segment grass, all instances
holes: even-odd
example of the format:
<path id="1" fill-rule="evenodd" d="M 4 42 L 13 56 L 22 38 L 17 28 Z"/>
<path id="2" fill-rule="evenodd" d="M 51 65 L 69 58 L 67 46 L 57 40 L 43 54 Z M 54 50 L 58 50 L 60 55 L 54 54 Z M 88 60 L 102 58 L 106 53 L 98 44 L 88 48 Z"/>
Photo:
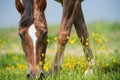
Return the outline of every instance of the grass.
<path id="1" fill-rule="evenodd" d="M 86 70 L 86 66 L 87 62 L 83 53 L 82 46 L 79 40 L 76 36 L 76 33 L 74 29 L 74 27 L 72 31 L 71 36 L 66 46 L 64 58 L 63 63 L 63 69 L 59 71 L 59 74 L 53 75 L 55 74 L 50 75 L 46 75 L 45 80 L 120 80 L 120 76 L 119 78 L 120 72 L 120 58 L 119 60 L 120 52 L 120 47 L 119 49 L 120 43 L 119 44 L 120 34 L 120 23 L 116 22 L 104 22 L 100 21 L 100 22 L 89 23 L 88 26 L 89 26 L 88 29 L 90 34 L 90 38 L 89 39 L 91 43 L 91 47 L 93 51 L 95 58 L 97 67 L 94 67 L 94 74 L 92 75 L 84 75 L 84 71 Z M 27 71 L 25 56 L 22 50 L 20 39 L 17 33 L 17 29 L 15 28 L 3 28 L 1 29 L 0 30 L 0 80 L 25 80 L 26 78 L 26 69 Z M 56 51 L 57 46 L 57 34 L 59 29 L 58 25 L 50 25 L 48 30 L 49 30 L 48 40 L 49 40 L 47 49 L 47 53 L 45 61 L 45 66 L 44 68 L 46 72 L 50 69 L 53 62 Z M 93 66 L 92 63 L 91 66 Z M 54 32 L 53 30 L 54 28 Z"/>

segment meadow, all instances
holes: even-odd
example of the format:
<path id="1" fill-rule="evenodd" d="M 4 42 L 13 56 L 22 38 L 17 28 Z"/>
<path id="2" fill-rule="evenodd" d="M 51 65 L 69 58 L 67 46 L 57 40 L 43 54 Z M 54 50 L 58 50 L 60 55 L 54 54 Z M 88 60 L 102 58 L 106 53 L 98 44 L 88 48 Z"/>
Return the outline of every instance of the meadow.
<path id="1" fill-rule="evenodd" d="M 44 69 L 46 74 L 45 76 L 45 80 L 120 80 L 120 34 L 120 23 L 118 22 L 94 21 L 96 22 L 89 23 L 87 24 L 89 33 L 89 39 L 91 44 L 90 47 L 92 48 L 94 56 L 96 62 L 96 66 L 92 65 L 91 63 L 91 66 L 93 66 L 93 74 L 84 75 L 84 73 L 87 67 L 87 62 L 85 57 L 84 54 L 80 40 L 77 36 L 74 27 L 72 30 L 71 37 L 70 35 L 69 40 L 66 46 L 65 53 L 64 51 L 64 55 L 63 66 L 62 64 L 63 69 L 58 72 L 58 74 L 53 74 L 49 75 L 47 74 L 52 65 L 56 51 L 57 45 L 57 36 L 59 28 L 59 25 L 48 25 L 48 37 L 47 42 L 48 40 L 48 45 L 46 55 L 45 64 Z M 18 31 L 17 27 L 11 27 L 7 28 L 0 28 L 0 80 L 26 80 L 26 72 L 27 68 L 26 63 L 25 56 L 22 50 L 21 43 L 20 39 L 17 32 Z"/>

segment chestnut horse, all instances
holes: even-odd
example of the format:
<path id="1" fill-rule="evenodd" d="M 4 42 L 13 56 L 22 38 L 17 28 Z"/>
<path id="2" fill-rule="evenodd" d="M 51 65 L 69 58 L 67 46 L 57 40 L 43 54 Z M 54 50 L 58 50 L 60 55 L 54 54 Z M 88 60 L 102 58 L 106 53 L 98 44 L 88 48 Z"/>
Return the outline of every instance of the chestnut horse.
<path id="1" fill-rule="evenodd" d="M 36 76 L 37 73 L 40 73 L 40 75 L 43 75 L 44 70 L 43 69 L 45 56 L 47 44 L 47 33 L 48 33 L 46 21 L 44 13 L 46 6 L 46 0 L 22 0 L 22 2 L 19 1 L 21 0 L 15 0 L 16 8 L 20 14 L 21 16 L 20 22 L 19 25 L 19 34 L 21 39 L 23 50 L 25 53 L 26 58 L 27 62 L 28 70 L 27 77 L 34 76 Z M 81 6 L 81 4 L 82 0 L 56 0 L 56 1 L 61 3 L 63 7 L 62 19 L 61 22 L 60 29 L 58 35 L 58 39 L 57 50 L 53 65 L 53 71 L 58 71 L 59 67 L 60 69 L 62 65 L 62 61 L 64 50 L 65 50 L 65 46 L 67 42 L 68 41 L 67 36 L 70 36 L 71 29 L 73 24 L 74 24 L 77 34 L 80 39 L 80 40 L 82 43 L 85 55 L 89 66 L 89 63 L 93 60 L 93 56 L 92 51 L 89 46 L 89 44 L 87 45 L 85 45 L 86 41 L 87 38 L 88 40 L 88 34 L 82 11 Z M 39 71 L 36 69 L 37 67 L 38 66 L 40 67 Z M 39 66 L 39 61 L 41 64 Z"/>

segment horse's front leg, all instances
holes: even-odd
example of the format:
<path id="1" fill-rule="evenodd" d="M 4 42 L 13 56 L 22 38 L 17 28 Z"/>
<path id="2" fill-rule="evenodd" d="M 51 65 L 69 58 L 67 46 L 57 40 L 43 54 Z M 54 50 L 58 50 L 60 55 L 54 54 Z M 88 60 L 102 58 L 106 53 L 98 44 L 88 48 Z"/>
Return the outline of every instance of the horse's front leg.
<path id="1" fill-rule="evenodd" d="M 74 23 L 76 31 L 77 31 L 78 36 L 80 39 L 83 46 L 84 51 L 86 58 L 88 62 L 88 67 L 90 70 L 90 67 L 91 69 L 90 64 L 95 64 L 95 62 L 93 58 L 93 54 L 91 48 L 90 47 L 89 38 L 88 40 L 89 37 L 86 25 L 84 19 L 81 7 L 81 4 L 77 15 Z M 85 75 L 88 71 L 86 69 Z"/>
<path id="2" fill-rule="evenodd" d="M 54 72 L 58 71 L 58 69 L 62 67 L 62 60 L 65 47 L 66 44 L 68 39 L 67 37 L 71 35 L 70 34 L 72 26 L 73 23 L 77 12 L 78 12 L 78 9 L 80 1 L 78 0 L 63 0 L 63 11 L 62 20 L 58 36 L 58 40 L 57 49 L 56 55 L 54 61 L 53 67 L 53 71 L 56 71 Z"/>

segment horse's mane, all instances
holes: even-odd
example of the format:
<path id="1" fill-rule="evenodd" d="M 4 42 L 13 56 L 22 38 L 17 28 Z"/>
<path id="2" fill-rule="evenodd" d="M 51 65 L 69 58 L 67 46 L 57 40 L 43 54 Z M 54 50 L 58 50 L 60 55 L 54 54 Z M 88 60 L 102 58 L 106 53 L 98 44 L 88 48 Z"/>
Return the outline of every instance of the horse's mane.
<path id="1" fill-rule="evenodd" d="M 23 5 L 24 7 L 24 11 L 19 24 L 21 27 L 26 27 L 30 26 L 33 22 L 33 0 L 22 0 Z"/>

